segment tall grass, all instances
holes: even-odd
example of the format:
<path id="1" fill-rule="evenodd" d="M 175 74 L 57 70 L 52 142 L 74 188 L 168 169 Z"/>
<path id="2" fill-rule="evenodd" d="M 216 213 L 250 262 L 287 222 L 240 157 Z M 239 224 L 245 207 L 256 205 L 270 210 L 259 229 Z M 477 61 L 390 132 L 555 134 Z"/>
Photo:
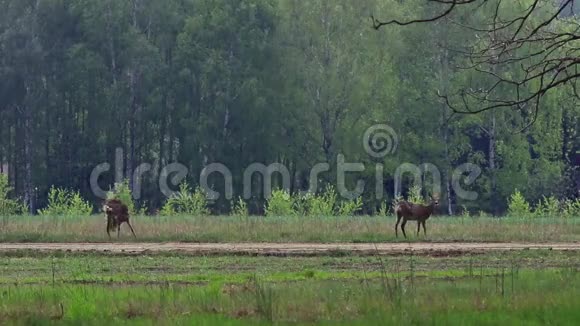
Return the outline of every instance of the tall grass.
<path id="1" fill-rule="evenodd" d="M 580 287 L 580 274 L 577 270 L 562 269 L 546 271 L 521 271 L 513 278 L 514 286 L 510 286 L 504 275 L 504 282 L 498 283 L 498 277 L 472 277 L 457 279 L 441 279 L 423 278 L 413 279 L 412 292 L 410 279 L 397 278 L 399 293 L 394 297 L 385 296 L 380 280 L 359 281 L 311 280 L 289 283 L 263 283 L 250 280 L 244 284 L 234 285 L 217 283 L 201 286 L 186 286 L 179 284 L 126 286 L 65 285 L 19 286 L 0 286 L 0 318 L 4 324 L 12 322 L 42 322 L 57 320 L 67 323 L 97 321 L 102 323 L 139 321 L 165 324 L 184 323 L 210 315 L 216 315 L 227 320 L 238 318 L 245 324 L 266 323 L 331 323 L 355 324 L 381 320 L 381 324 L 408 324 L 443 323 L 464 324 L 483 323 L 487 324 L 524 323 L 544 323 L 547 319 L 553 324 L 571 324 L 580 317 L 580 302 L 576 299 Z"/>
<path id="2" fill-rule="evenodd" d="M 544 324 L 546 319 L 555 324 L 572 324 L 578 317 L 580 303 L 575 299 L 580 288 L 579 258 L 572 253 L 543 251 L 490 253 L 479 256 L 438 258 L 414 256 L 364 257 L 186 257 L 179 255 L 147 255 L 123 257 L 98 254 L 61 254 L 50 257 L 43 254 L 2 255 L 0 269 L 0 324 L 88 324 L 201 324 L 276 325 L 293 324 L 382 324 L 494 324 L 521 323 Z"/>
<path id="3" fill-rule="evenodd" d="M 409 240 L 395 237 L 394 229 L 395 219 L 391 217 L 371 217 L 367 216 L 345 217 L 324 217 L 274 216 L 265 218 L 252 216 L 211 216 L 207 217 L 175 216 L 170 217 L 148 216 L 133 216 L 131 221 L 137 235 L 137 240 L 132 240 L 128 230 L 122 228 L 122 241 L 148 241 L 152 242 L 169 241 L 202 242 L 383 242 L 406 241 L 533 241 L 540 242 L 563 241 L 580 241 L 580 218 L 557 219 L 553 218 L 498 218 L 433 217 L 427 221 L 427 236 L 416 237 L 414 232 L 409 232 Z M 68 218 L 47 216 L 24 217 L 20 216 L 8 216 L 1 218 L 0 242 L 96 242 L 109 241 L 105 229 L 106 223 L 103 216 L 96 216 Z M 408 230 L 414 230 L 415 223 L 407 223 Z"/>

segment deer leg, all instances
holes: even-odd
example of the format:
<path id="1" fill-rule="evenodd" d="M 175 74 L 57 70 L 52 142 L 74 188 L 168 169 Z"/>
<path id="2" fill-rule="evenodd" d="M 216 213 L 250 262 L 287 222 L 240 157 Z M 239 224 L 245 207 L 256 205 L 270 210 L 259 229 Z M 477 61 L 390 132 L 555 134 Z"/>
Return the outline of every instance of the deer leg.
<path id="1" fill-rule="evenodd" d="M 120 236 L 120 231 L 122 222 L 120 223 L 118 223 L 117 230 L 118 240 Z"/>
<path id="2" fill-rule="evenodd" d="M 130 228 L 131 231 L 134 237 L 136 238 L 136 236 L 134 231 L 131 225 L 127 219 L 127 223 Z"/>
<path id="3" fill-rule="evenodd" d="M 417 222 L 417 236 L 419 236 L 420 230 L 421 222 L 419 219 Z"/>
<path id="4" fill-rule="evenodd" d="M 422 224 L 424 232 L 425 237 L 426 235 L 426 221 L 423 221 Z"/>
<path id="5" fill-rule="evenodd" d="M 397 215 L 397 219 L 396 223 L 395 228 L 396 237 L 398 238 L 398 228 L 401 218 L 401 217 L 398 213 Z"/>
<path id="6" fill-rule="evenodd" d="M 406 218 L 405 220 L 404 218 L 403 221 L 401 225 L 401 227 L 404 237 L 407 238 L 406 235 L 405 230 L 405 226 L 407 222 Z"/>
<path id="7" fill-rule="evenodd" d="M 107 229 L 106 229 L 109 239 L 111 239 L 110 231 L 111 227 L 111 220 L 108 216 L 107 219 Z"/>

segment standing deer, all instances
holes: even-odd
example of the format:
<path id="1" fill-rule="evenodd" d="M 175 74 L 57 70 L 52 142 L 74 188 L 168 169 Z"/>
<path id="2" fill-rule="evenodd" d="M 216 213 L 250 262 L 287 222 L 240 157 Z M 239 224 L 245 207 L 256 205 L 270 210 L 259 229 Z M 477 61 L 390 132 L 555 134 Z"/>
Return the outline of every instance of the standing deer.
<path id="1" fill-rule="evenodd" d="M 426 228 L 425 223 L 427 219 L 431 216 L 434 210 L 439 204 L 439 199 L 437 195 L 431 198 L 431 203 L 427 206 L 416 204 L 406 201 L 401 201 L 395 205 L 395 212 L 397 216 L 397 220 L 395 228 L 396 235 L 398 238 L 398 225 L 402 218 L 401 228 L 403 233 L 406 239 L 405 226 L 408 221 L 417 221 L 417 237 L 419 234 L 421 225 L 423 226 L 424 234 L 426 236 Z"/>
<path id="2" fill-rule="evenodd" d="M 105 212 L 107 219 L 107 233 L 110 239 L 110 231 L 117 228 L 117 234 L 119 239 L 120 233 L 120 228 L 122 223 L 126 223 L 130 228 L 133 235 L 136 239 L 135 233 L 129 221 L 129 214 L 128 207 L 119 200 L 117 199 L 110 199 L 106 200 L 103 206 L 103 211 Z"/>

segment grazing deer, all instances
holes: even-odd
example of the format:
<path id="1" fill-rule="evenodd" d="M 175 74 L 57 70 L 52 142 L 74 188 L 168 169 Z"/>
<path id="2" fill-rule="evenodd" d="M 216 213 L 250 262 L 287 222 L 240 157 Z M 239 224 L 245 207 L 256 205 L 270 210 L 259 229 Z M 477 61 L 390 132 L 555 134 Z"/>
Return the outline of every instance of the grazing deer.
<path id="1" fill-rule="evenodd" d="M 424 234 L 426 236 L 426 228 L 425 223 L 427 219 L 431 216 L 434 210 L 439 204 L 439 199 L 437 195 L 431 198 L 431 203 L 427 206 L 416 204 L 406 201 L 402 201 L 398 202 L 395 206 L 395 212 L 397 216 L 397 220 L 395 228 L 396 235 L 398 238 L 398 225 L 402 218 L 401 228 L 403 233 L 406 239 L 405 226 L 408 221 L 417 221 L 417 237 L 419 234 L 421 225 L 423 226 Z"/>
<path id="2" fill-rule="evenodd" d="M 107 233 L 110 239 L 110 231 L 117 228 L 117 234 L 119 239 L 120 233 L 120 228 L 122 223 L 126 223 L 130 228 L 133 235 L 136 239 L 135 233 L 129 221 L 129 214 L 128 207 L 119 200 L 117 199 L 110 199 L 106 200 L 103 206 L 103 211 L 105 212 L 107 219 Z"/>

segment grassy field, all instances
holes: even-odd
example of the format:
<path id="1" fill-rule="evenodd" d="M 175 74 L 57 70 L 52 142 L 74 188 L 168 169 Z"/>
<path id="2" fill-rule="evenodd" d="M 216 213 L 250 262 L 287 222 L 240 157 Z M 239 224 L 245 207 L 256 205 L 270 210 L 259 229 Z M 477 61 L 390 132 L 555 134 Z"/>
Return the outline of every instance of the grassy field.
<path id="1" fill-rule="evenodd" d="M 194 257 L 177 254 L 160 254 L 144 256 L 63 253 L 50 256 L 38 253 L 18 252 L 2 255 L 0 262 L 0 324 L 71 324 L 98 325 L 106 323 L 120 324 L 165 325 L 185 324 L 206 325 L 267 325 L 340 324 L 345 325 L 394 324 L 544 324 L 571 325 L 580 318 L 580 302 L 576 299 L 580 286 L 580 256 L 573 252 L 560 252 L 538 250 L 449 257 L 411 256 L 365 257 L 242 257 L 236 256 Z"/>
<path id="2" fill-rule="evenodd" d="M 159 242 L 168 241 L 199 242 L 384 242 L 405 241 L 400 232 L 397 240 L 394 230 L 395 218 L 391 216 L 383 217 L 273 217 L 169 217 L 136 216 L 131 219 L 139 241 Z M 434 216 L 427 221 L 427 236 L 416 237 L 416 222 L 408 222 L 406 229 L 410 241 L 530 241 L 538 242 L 551 241 L 559 241 L 563 242 L 580 241 L 580 218 L 536 218 L 526 219 L 513 217 L 497 218 L 484 218 L 442 217 Z M 59 217 L 0 217 L 0 242 L 98 242 L 109 241 L 105 229 L 106 223 L 103 216 L 67 218 Z M 121 237 L 123 241 L 133 241 L 128 227 L 124 224 Z"/>
<path id="3" fill-rule="evenodd" d="M 346 252 L 336 255 L 246 256 L 223 253 L 208 256 L 192 255 L 182 252 L 151 252 L 146 254 L 15 251 L 0 252 L 0 325 L 48 325 L 52 324 L 89 325 L 114 324 L 162 325 L 351 325 L 472 324 L 482 325 L 537 324 L 574 325 L 580 318 L 580 302 L 576 299 L 580 289 L 580 256 L 577 251 L 536 250 L 496 251 L 473 253 L 433 252 L 420 255 L 398 254 L 375 256 L 359 256 Z M 188 241 L 193 242 L 384 242 L 406 241 L 402 236 L 394 238 L 394 217 L 339 217 L 317 218 L 287 217 L 166 217 L 135 216 L 132 220 L 140 242 Z M 433 217 L 427 223 L 428 235 L 415 237 L 416 223 L 407 225 L 408 241 L 494 241 L 565 242 L 580 241 L 580 219 L 465 218 Z M 103 215 L 83 218 L 41 217 L 1 217 L 0 242 L 108 242 Z M 123 228 L 121 242 L 134 241 L 127 228 Z"/>

